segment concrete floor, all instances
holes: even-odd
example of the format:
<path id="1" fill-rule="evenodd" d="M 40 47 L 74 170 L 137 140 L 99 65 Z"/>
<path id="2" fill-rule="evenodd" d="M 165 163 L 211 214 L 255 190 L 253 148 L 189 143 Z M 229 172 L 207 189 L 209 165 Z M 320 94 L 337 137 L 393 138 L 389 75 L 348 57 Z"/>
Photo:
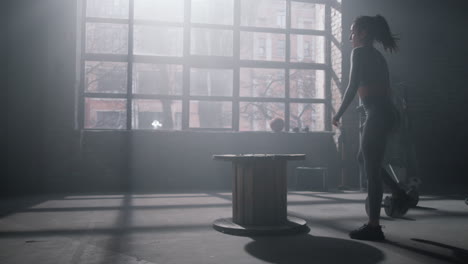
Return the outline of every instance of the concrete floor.
<path id="1" fill-rule="evenodd" d="M 290 192 L 288 196 L 288 210 L 290 215 L 297 216 L 307 220 L 310 231 L 305 234 L 285 236 L 244 237 L 228 235 L 216 231 L 210 226 L 216 218 L 231 216 L 231 193 L 211 192 L 204 193 L 138 194 L 35 196 L 0 201 L 0 264 L 86 263 L 133 264 L 137 263 L 182 264 L 279 263 L 283 264 L 306 263 L 406 263 L 468 263 L 468 207 L 462 199 L 427 196 L 421 197 L 420 208 L 411 209 L 405 219 L 382 218 L 387 242 L 364 242 L 348 239 L 348 232 L 364 223 L 366 219 L 363 203 L 366 194 L 355 192 L 331 193 L 305 192 Z"/>

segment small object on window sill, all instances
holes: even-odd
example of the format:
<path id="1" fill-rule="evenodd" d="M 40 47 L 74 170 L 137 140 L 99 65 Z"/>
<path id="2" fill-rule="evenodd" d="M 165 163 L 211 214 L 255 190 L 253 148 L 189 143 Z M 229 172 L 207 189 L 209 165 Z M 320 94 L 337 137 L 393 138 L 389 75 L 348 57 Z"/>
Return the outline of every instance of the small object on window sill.
<path id="1" fill-rule="evenodd" d="M 306 126 L 302 129 L 302 131 L 307 133 L 308 131 L 309 133 L 309 128 L 310 127 Z"/>
<path id="2" fill-rule="evenodd" d="M 154 120 L 151 125 L 152 125 L 153 129 L 158 129 L 162 127 L 162 125 L 158 120 Z"/>
<path id="3" fill-rule="evenodd" d="M 293 132 L 298 133 L 299 132 L 299 128 L 298 127 L 294 127 L 292 130 Z"/>
<path id="4" fill-rule="evenodd" d="M 274 118 L 270 123 L 270 128 L 275 132 L 281 132 L 284 128 L 284 120 L 280 118 Z"/>

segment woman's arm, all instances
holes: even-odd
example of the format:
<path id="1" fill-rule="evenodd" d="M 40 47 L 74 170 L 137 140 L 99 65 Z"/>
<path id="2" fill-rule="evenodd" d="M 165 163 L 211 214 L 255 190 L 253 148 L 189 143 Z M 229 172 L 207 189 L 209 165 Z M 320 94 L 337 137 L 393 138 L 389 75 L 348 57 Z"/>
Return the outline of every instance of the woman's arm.
<path id="1" fill-rule="evenodd" d="M 334 125 L 336 125 L 338 121 L 346 110 L 349 105 L 352 101 L 358 89 L 360 81 L 362 68 L 362 48 L 354 48 L 351 54 L 351 62 L 349 82 L 345 92 L 343 100 L 339 109 L 333 118 Z"/>

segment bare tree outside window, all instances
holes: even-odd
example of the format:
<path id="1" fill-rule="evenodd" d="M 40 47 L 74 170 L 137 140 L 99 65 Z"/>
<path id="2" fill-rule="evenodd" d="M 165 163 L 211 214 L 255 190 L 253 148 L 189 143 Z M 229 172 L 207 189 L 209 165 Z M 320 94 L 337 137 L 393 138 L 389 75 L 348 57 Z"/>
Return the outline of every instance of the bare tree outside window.
<path id="1" fill-rule="evenodd" d="M 308 104 L 294 103 L 290 105 L 290 117 L 291 127 L 296 127 L 300 129 L 308 128 L 311 131 L 323 131 L 325 126 L 324 117 L 323 119 L 324 105 L 322 104 Z"/>
<path id="2" fill-rule="evenodd" d="M 314 70 L 294 69 L 290 69 L 290 98 L 316 98 L 325 99 L 325 72 L 322 70 Z"/>
<path id="3" fill-rule="evenodd" d="M 242 131 L 264 131 L 269 130 L 269 124 L 272 120 L 276 118 L 280 118 L 284 119 L 285 115 L 285 108 L 284 104 L 280 103 L 254 102 L 241 102 L 240 107 L 240 118 L 241 120 L 239 130 Z"/>
<path id="4" fill-rule="evenodd" d="M 284 69 L 276 69 L 254 68 L 240 68 L 240 97 L 269 97 L 284 98 L 285 94 L 285 73 Z"/>
<path id="5" fill-rule="evenodd" d="M 85 65 L 85 91 L 91 93 L 126 93 L 127 77 L 127 63 L 113 62 L 87 61 Z"/>
<path id="6" fill-rule="evenodd" d="M 174 64 L 161 64 L 139 63 L 133 63 L 133 93 L 138 94 L 172 95 L 182 95 L 183 83 L 183 66 Z"/>

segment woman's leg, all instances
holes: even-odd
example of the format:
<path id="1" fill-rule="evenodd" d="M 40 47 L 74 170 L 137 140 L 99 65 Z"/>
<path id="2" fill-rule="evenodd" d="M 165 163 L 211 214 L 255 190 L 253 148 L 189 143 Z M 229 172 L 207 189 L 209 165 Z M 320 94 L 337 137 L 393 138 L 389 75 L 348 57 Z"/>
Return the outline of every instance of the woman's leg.
<path id="1" fill-rule="evenodd" d="M 380 168 L 380 175 L 384 184 L 389 187 L 392 193 L 392 195 L 395 194 L 400 195 L 400 193 L 404 191 L 382 165 Z M 365 172 L 364 159 L 362 152 L 362 150 L 360 149 L 357 156 L 357 159 L 360 172 L 363 172 L 365 176 Z"/>
<path id="2" fill-rule="evenodd" d="M 384 184 L 389 187 L 392 193 L 398 193 L 402 191 L 402 189 L 389 173 L 382 166 L 381 171 L 381 177 L 383 181 Z"/>
<path id="3" fill-rule="evenodd" d="M 366 186 L 365 186 L 367 189 L 367 175 L 365 173 L 364 160 L 361 147 L 359 147 L 359 149 L 358 153 L 357 158 L 360 174 L 362 174 L 366 182 Z M 361 137 L 361 141 L 362 143 L 362 139 Z"/>
<path id="4" fill-rule="evenodd" d="M 389 173 L 387 171 L 382 165 L 380 168 L 380 175 L 384 184 L 389 187 L 393 195 L 394 194 L 398 194 L 402 191 L 404 191 L 402 189 Z M 361 172 L 365 175 L 364 157 L 363 156 L 362 151 L 360 148 L 357 157 L 358 164 L 360 172 Z"/>
<path id="5" fill-rule="evenodd" d="M 392 196 L 396 197 L 399 196 L 403 196 L 405 193 L 405 191 L 397 182 L 388 172 L 384 167 L 382 167 L 381 172 L 381 177 L 384 184 L 389 187 L 392 193 Z M 399 119 L 399 114 L 396 110 L 396 109 L 391 110 L 393 111 L 388 111 L 385 115 L 387 130 L 386 134 L 395 129 L 395 125 L 396 126 Z M 387 138 L 388 136 L 389 135 L 384 136 Z M 385 147 L 384 150 L 385 152 Z"/>
<path id="6" fill-rule="evenodd" d="M 373 120 L 369 118 L 366 123 L 363 132 L 361 149 L 364 162 L 364 168 L 367 176 L 368 182 L 369 212 L 369 225 L 375 226 L 379 225 L 380 214 L 383 192 L 381 169 L 381 165 L 385 152 L 387 133 L 384 126 L 379 122 L 382 120 Z"/>

